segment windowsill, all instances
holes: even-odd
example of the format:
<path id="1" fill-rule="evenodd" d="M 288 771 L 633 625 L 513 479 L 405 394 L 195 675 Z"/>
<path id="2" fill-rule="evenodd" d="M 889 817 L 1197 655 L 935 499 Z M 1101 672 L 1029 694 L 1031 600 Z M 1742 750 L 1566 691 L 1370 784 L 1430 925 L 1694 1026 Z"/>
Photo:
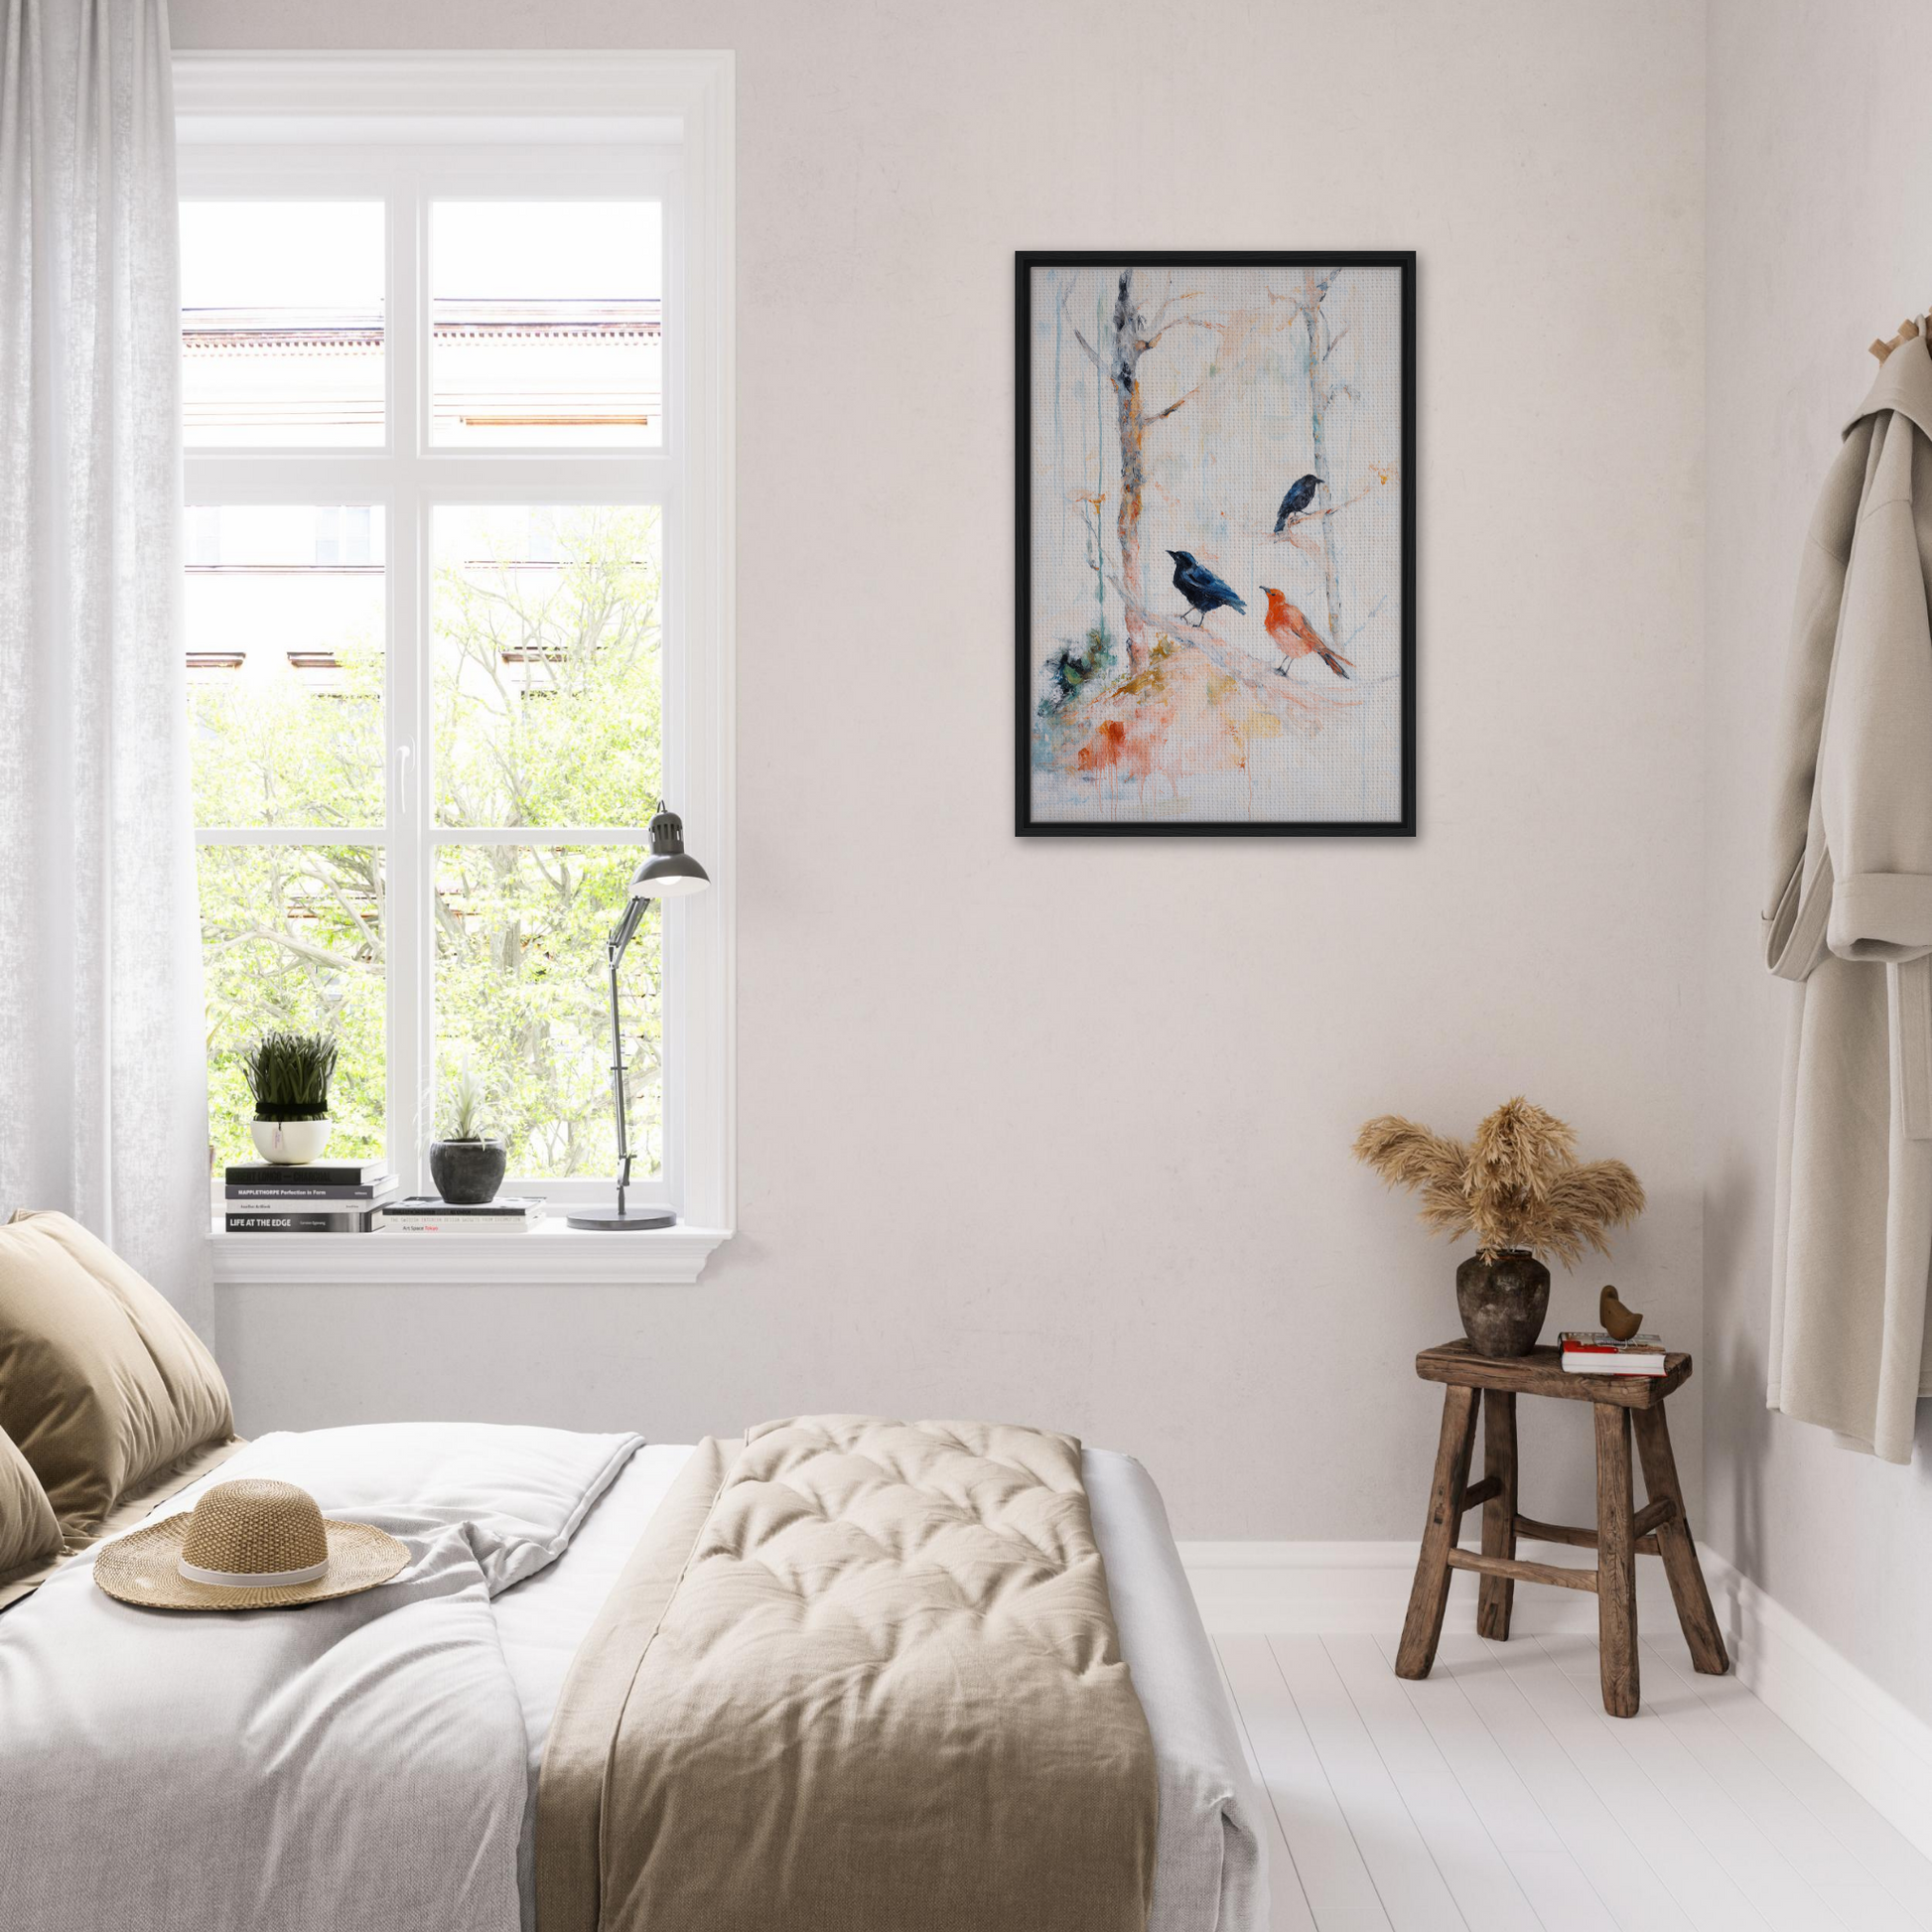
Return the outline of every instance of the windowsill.
<path id="1" fill-rule="evenodd" d="M 635 1232 L 608 1233 L 568 1228 L 561 1206 L 537 1228 L 526 1234 L 232 1234 L 211 1230 L 209 1241 L 213 1278 L 218 1283 L 530 1284 L 688 1284 L 698 1282 L 712 1253 L 730 1237 L 732 1230 L 684 1225 Z"/>

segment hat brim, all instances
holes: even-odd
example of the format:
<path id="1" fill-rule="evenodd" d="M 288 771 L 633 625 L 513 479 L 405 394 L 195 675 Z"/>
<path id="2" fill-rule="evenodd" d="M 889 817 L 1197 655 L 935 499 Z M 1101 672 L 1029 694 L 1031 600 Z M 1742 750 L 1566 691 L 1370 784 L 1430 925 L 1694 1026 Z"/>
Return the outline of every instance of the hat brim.
<path id="1" fill-rule="evenodd" d="M 329 1568 L 323 1576 L 305 1584 L 265 1587 L 230 1587 L 198 1583 L 181 1576 L 178 1566 L 191 1515 L 184 1511 L 102 1547 L 94 1561 L 93 1580 L 106 1593 L 136 1606 L 191 1610 L 238 1610 L 305 1605 L 360 1592 L 392 1580 L 410 1561 L 410 1551 L 401 1541 L 368 1524 L 323 1519 L 329 1548 Z"/>

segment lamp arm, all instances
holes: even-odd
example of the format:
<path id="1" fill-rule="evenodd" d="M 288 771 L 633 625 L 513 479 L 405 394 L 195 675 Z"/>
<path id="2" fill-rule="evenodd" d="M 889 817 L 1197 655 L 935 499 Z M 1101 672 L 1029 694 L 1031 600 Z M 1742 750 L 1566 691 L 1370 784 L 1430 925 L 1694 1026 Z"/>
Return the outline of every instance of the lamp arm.
<path id="1" fill-rule="evenodd" d="M 627 1136 L 627 1101 L 621 1028 L 619 975 L 622 957 L 641 920 L 648 900 L 633 897 L 607 939 L 608 986 L 613 1048 L 611 1071 L 618 1157 L 617 1206 L 620 1217 L 623 1215 L 632 1163 Z"/>
<path id="2" fill-rule="evenodd" d="M 633 897 L 629 899 L 621 916 L 607 938 L 607 950 L 615 952 L 617 962 L 621 960 L 623 952 L 633 936 L 650 901 L 646 898 Z"/>

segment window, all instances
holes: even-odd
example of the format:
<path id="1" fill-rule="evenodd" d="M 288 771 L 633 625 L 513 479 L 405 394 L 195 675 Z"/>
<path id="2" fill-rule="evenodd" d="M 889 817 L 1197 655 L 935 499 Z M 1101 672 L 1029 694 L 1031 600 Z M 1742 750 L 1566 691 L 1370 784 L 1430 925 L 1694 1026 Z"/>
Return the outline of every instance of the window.
<path id="1" fill-rule="evenodd" d="M 511 1185 L 568 1202 L 610 1194 L 615 1164 L 604 949 L 660 796 L 678 810 L 715 890 L 650 911 L 625 957 L 622 1014 L 637 1196 L 665 1200 L 714 1241 L 730 1228 L 729 391 L 729 57 L 183 57 L 176 63 L 182 153 L 186 628 L 209 1039 L 210 1137 L 218 1160 L 247 1157 L 249 1105 L 238 1053 L 264 1028 L 327 1030 L 340 1041 L 332 1151 L 386 1158 L 408 1189 L 422 1189 L 440 1095 L 467 1069 L 511 1143 Z M 279 1240 L 217 1266 L 251 1278 L 310 1265 Z M 369 1265 L 363 1245 L 336 1242 L 322 1273 Z"/>

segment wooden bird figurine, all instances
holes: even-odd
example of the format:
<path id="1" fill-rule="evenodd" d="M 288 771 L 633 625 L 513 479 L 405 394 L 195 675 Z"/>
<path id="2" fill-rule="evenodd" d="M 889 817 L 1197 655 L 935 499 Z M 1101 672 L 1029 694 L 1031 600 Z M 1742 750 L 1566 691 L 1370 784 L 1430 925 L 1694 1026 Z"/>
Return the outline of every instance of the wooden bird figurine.
<path id="1" fill-rule="evenodd" d="M 1616 1341 L 1628 1341 L 1641 1329 L 1643 1317 L 1641 1313 L 1629 1311 L 1621 1302 L 1614 1286 L 1607 1285 L 1602 1289 L 1599 1301 L 1599 1323 Z"/>

